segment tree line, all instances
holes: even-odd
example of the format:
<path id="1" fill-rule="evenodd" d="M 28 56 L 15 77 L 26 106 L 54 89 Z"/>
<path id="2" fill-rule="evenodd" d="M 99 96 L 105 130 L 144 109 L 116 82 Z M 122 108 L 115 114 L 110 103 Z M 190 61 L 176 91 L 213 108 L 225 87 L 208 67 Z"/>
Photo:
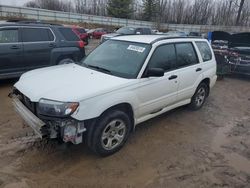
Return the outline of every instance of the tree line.
<path id="1" fill-rule="evenodd" d="M 250 0 L 32 0 L 25 4 L 25 6 L 30 7 L 70 12 L 73 12 L 85 14 L 90 14 L 104 16 L 109 16 L 121 18 L 134 19 L 149 21 L 152 21 L 158 23 L 187 24 L 210 25 L 208 24 L 230 26 L 234 25 L 245 26 L 250 26 Z"/>

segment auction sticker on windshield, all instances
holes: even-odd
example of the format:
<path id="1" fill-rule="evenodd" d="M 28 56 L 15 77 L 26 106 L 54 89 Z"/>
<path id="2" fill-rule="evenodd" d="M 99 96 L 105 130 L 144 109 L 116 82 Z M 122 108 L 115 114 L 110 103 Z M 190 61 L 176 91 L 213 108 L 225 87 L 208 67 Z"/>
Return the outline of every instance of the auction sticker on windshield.
<path id="1" fill-rule="evenodd" d="M 129 45 L 127 49 L 130 50 L 142 53 L 144 52 L 145 48 L 143 47 L 133 45 Z"/>

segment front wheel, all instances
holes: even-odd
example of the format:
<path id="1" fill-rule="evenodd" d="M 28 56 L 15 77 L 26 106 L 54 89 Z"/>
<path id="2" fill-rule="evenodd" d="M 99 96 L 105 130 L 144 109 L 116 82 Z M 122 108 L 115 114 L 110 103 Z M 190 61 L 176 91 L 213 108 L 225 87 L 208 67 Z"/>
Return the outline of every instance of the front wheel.
<path id="1" fill-rule="evenodd" d="M 120 150 L 126 142 L 128 138 L 131 128 L 131 122 L 128 115 L 122 111 L 116 110 L 103 114 L 97 122 L 93 131 L 93 134 L 91 148 L 93 151 L 101 156 L 107 156 L 112 154 Z"/>
<path id="2" fill-rule="evenodd" d="M 62 65 L 67 64 L 74 63 L 74 60 L 73 60 L 69 58 L 67 58 L 60 60 L 58 63 L 58 65 Z"/>
<path id="3" fill-rule="evenodd" d="M 204 83 L 201 83 L 196 90 L 195 94 L 194 95 L 191 100 L 190 107 L 193 110 L 197 110 L 201 108 L 204 104 L 208 95 L 208 85 Z"/>

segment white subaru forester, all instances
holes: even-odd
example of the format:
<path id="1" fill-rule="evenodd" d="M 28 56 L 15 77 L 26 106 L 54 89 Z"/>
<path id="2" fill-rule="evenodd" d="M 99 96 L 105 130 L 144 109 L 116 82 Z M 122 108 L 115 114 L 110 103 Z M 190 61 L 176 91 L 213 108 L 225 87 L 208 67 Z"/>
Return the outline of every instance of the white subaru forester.
<path id="1" fill-rule="evenodd" d="M 189 38 L 174 38 L 157 35 L 133 35 L 113 38 L 105 42 L 99 46 L 81 62 L 74 64 L 68 64 L 39 69 L 25 73 L 15 85 L 11 95 L 16 110 L 28 125 L 41 137 L 58 138 L 66 142 L 78 144 L 84 141 L 93 151 L 102 156 L 107 156 L 119 150 L 126 142 L 130 132 L 134 130 L 136 125 L 177 107 L 189 104 L 192 109 L 196 110 L 202 107 L 216 81 L 216 61 L 210 45 L 205 39 Z"/>

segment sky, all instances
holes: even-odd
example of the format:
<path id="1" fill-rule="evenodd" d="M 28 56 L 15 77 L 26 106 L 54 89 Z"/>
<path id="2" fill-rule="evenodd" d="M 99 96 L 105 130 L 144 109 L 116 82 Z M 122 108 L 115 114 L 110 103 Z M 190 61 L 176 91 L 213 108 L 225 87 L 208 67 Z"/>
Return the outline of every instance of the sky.
<path id="1" fill-rule="evenodd" d="M 30 0 L 0 0 L 0 5 L 8 5 L 17 6 L 21 6 L 25 3 L 29 1 Z"/>

